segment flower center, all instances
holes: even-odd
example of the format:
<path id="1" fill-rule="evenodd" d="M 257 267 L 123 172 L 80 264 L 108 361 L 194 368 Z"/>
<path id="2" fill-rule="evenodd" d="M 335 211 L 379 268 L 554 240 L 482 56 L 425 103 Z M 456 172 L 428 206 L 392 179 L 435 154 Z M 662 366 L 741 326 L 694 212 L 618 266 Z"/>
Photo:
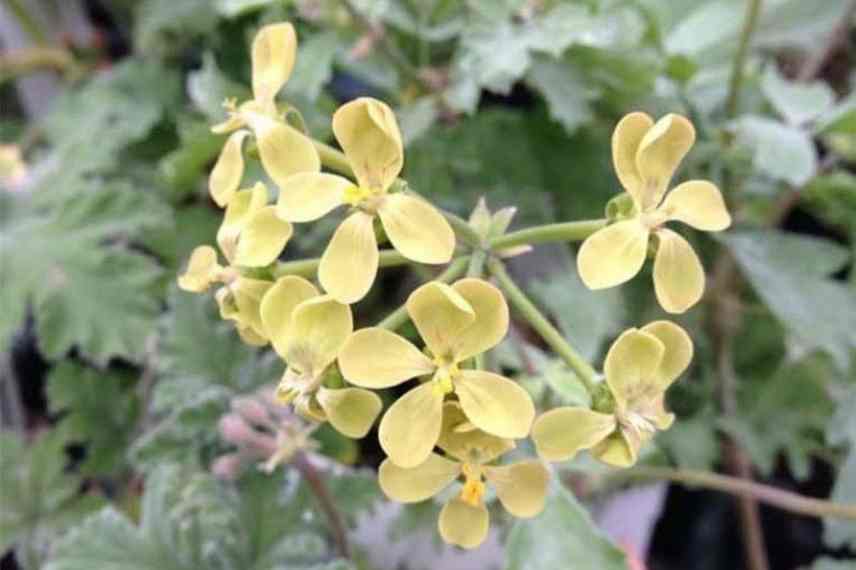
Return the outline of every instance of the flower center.
<path id="1" fill-rule="evenodd" d="M 437 365 L 437 369 L 433 377 L 434 387 L 435 393 L 442 395 L 451 394 L 454 390 L 454 385 L 453 380 L 459 375 L 460 371 L 455 362 L 440 358 L 435 358 L 433 362 Z"/>
<path id="2" fill-rule="evenodd" d="M 664 224 L 668 220 L 669 216 L 667 212 L 661 209 L 656 209 L 640 214 L 640 220 L 642 224 L 650 230 L 654 230 Z"/>
<path id="3" fill-rule="evenodd" d="M 474 507 L 481 506 L 486 489 L 486 487 L 482 480 L 481 467 L 467 463 L 463 465 L 462 470 L 465 477 L 465 482 L 460 495 L 460 499 Z"/>
<path id="4" fill-rule="evenodd" d="M 376 213 L 381 198 L 384 192 L 380 190 L 354 185 L 346 189 L 344 193 L 343 200 L 345 203 L 353 207 L 358 208 L 369 214 Z"/>
<path id="5" fill-rule="evenodd" d="M 656 432 L 656 427 L 652 419 L 643 414 L 632 411 L 628 411 L 619 418 L 619 422 L 624 428 L 632 430 L 640 435 L 646 433 L 652 434 Z"/>

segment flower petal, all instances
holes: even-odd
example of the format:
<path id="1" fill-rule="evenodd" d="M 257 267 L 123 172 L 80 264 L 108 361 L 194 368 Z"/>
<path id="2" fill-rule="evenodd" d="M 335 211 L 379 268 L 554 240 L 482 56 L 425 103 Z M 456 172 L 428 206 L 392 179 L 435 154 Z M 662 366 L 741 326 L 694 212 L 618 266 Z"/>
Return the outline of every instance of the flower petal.
<path id="1" fill-rule="evenodd" d="M 320 374 L 329 364 L 333 362 L 353 329 L 353 321 L 350 307 L 337 301 L 327 294 L 302 301 L 294 310 L 291 325 L 291 338 L 289 342 L 287 360 L 290 365 L 292 361 L 304 367 L 302 372 Z"/>
<path id="2" fill-rule="evenodd" d="M 412 503 L 422 501 L 434 496 L 456 479 L 461 474 L 461 466 L 459 462 L 449 460 L 435 453 L 431 453 L 423 463 L 411 468 L 401 468 L 388 459 L 381 463 L 377 477 L 381 488 L 389 498 L 402 503 Z"/>
<path id="3" fill-rule="evenodd" d="M 705 286 L 705 274 L 701 263 L 690 244 L 679 234 L 662 227 L 656 233 L 659 243 L 654 263 L 653 275 L 656 297 L 665 311 L 676 314 L 683 313 L 698 302 L 702 297 Z"/>
<path id="4" fill-rule="evenodd" d="M 324 289 L 341 303 L 353 303 L 359 301 L 368 293 L 376 277 L 379 260 L 379 254 L 373 226 L 373 217 L 362 212 L 357 211 L 344 220 L 337 229 L 323 254 L 319 267 L 318 278 Z"/>
<path id="5" fill-rule="evenodd" d="M 307 280 L 298 276 L 284 276 L 277 280 L 271 288 L 265 293 L 260 306 L 261 319 L 266 333 L 274 348 L 281 357 L 286 358 L 290 335 L 293 313 L 296 307 L 304 301 L 319 295 L 318 290 Z"/>
<path id="6" fill-rule="evenodd" d="M 719 189 L 711 182 L 700 180 L 693 180 L 681 184 L 668 193 L 659 209 L 666 213 L 670 220 L 678 220 L 702 231 L 723 231 L 731 225 L 731 218 Z"/>
<path id="7" fill-rule="evenodd" d="M 656 337 L 646 332 L 634 328 L 625 331 L 612 344 L 605 359 L 604 370 L 606 380 L 619 408 L 624 408 L 635 400 L 641 390 L 647 390 L 650 386 L 650 382 L 655 376 L 663 359 L 665 348 L 662 342 Z"/>
<path id="8" fill-rule="evenodd" d="M 401 467 L 407 468 L 415 467 L 425 461 L 433 449 L 439 436 L 442 422 L 443 394 L 435 389 L 434 384 L 429 382 L 413 388 L 391 406 L 382 419 L 379 428 L 379 439 L 381 446 L 392 462 Z"/>
<path id="9" fill-rule="evenodd" d="M 264 267 L 274 262 L 282 252 L 293 233 L 293 229 L 290 223 L 282 220 L 276 215 L 276 208 L 272 206 L 266 206 L 251 215 L 239 237 L 234 259 L 234 265 L 246 267 Z"/>
<path id="10" fill-rule="evenodd" d="M 475 314 L 475 320 L 454 339 L 454 356 L 457 361 L 462 361 L 484 352 L 496 346 L 506 336 L 509 326 L 509 309 L 504 296 L 497 288 L 485 280 L 473 278 L 465 278 L 456 282 L 452 287 L 456 291 L 469 303 Z"/>
<path id="11" fill-rule="evenodd" d="M 445 218 L 427 201 L 411 195 L 397 193 L 385 196 L 378 210 L 378 214 L 382 222 L 386 234 L 394 248 L 410 260 L 428 264 L 442 264 L 450 261 L 455 249 L 455 234 Z"/>
<path id="12" fill-rule="evenodd" d="M 215 203 L 222 208 L 228 204 L 240 185 L 244 170 L 244 161 L 242 151 L 243 140 L 251 133 L 246 130 L 240 130 L 231 134 L 226 141 L 216 163 L 209 176 L 209 192 Z"/>
<path id="13" fill-rule="evenodd" d="M 403 166 L 403 145 L 398 125 L 393 112 L 385 103 L 372 98 L 363 97 L 342 105 L 333 115 L 332 126 L 336 138 L 345 152 L 360 186 L 375 190 L 386 190 L 398 176 Z"/>
<path id="14" fill-rule="evenodd" d="M 252 66 L 252 82 L 254 98 L 262 102 L 269 102 L 273 100 L 278 92 L 288 79 L 294 66 L 297 46 L 297 37 L 293 25 L 287 22 L 264 26 L 258 31 L 253 41 L 251 52 Z"/>
<path id="15" fill-rule="evenodd" d="M 617 431 L 590 450 L 591 454 L 600 461 L 614 467 L 621 468 L 625 468 L 630 467 L 636 463 L 640 444 L 631 444 L 621 431 Z"/>
<path id="16" fill-rule="evenodd" d="M 185 291 L 199 293 L 206 291 L 216 279 L 222 268 L 217 261 L 217 254 L 213 247 L 205 245 L 194 248 L 190 257 L 185 273 L 178 277 L 178 286 Z"/>
<path id="17" fill-rule="evenodd" d="M 650 116 L 641 112 L 634 112 L 623 117 L 616 126 L 612 136 L 612 148 L 613 162 L 616 173 L 623 187 L 633 198 L 638 208 L 642 208 L 643 198 L 644 182 L 636 165 L 636 154 L 643 137 L 654 124 Z"/>
<path id="18" fill-rule="evenodd" d="M 694 350 L 692 340 L 684 329 L 669 321 L 656 321 L 642 327 L 641 331 L 651 334 L 662 342 L 665 348 L 664 355 L 656 373 L 656 377 L 664 391 L 681 374 L 686 370 L 692 359 Z"/>
<path id="19" fill-rule="evenodd" d="M 434 372 L 435 367 L 431 361 L 411 343 L 402 337 L 385 329 L 373 327 L 356 331 L 348 339 L 338 357 L 339 364 L 342 374 L 349 382 L 362 387 L 378 389 L 397 385 L 409 379 Z"/>
<path id="20" fill-rule="evenodd" d="M 580 407 L 559 407 L 546 412 L 537 418 L 533 424 L 531 436 L 539 456 L 549 461 L 565 461 L 575 456 L 578 451 L 590 448 L 602 441 L 616 429 L 616 420 L 612 414 L 604 414 Z"/>
<path id="21" fill-rule="evenodd" d="M 261 301 L 263 297 L 273 284 L 269 281 L 240 277 L 231 286 L 233 292 L 235 305 L 237 309 L 237 314 L 235 319 L 241 324 L 247 327 L 251 327 L 257 335 L 264 336 L 265 332 L 261 321 L 260 308 Z"/>
<path id="22" fill-rule="evenodd" d="M 455 392 L 468 419 L 480 429 L 494 435 L 507 438 L 523 438 L 528 435 L 535 415 L 534 405 L 529 395 L 521 386 L 510 380 L 494 373 L 478 370 L 464 370 L 454 380 Z"/>
<path id="23" fill-rule="evenodd" d="M 316 394 L 317 400 L 324 411 L 330 424 L 341 433 L 350 438 L 359 439 L 365 436 L 378 416 L 383 406 L 381 399 L 375 393 L 359 388 L 329 389 L 321 387 Z"/>
<path id="24" fill-rule="evenodd" d="M 600 289 L 612 287 L 628 281 L 638 273 L 644 263 L 647 252 L 650 231 L 635 218 L 613 224 L 599 230 L 584 241 L 578 253 L 577 261 L 580 277 L 589 289 Z"/>
<path id="25" fill-rule="evenodd" d="M 647 132 L 639 144 L 636 156 L 636 165 L 645 186 L 645 192 L 643 200 L 643 207 L 655 206 L 659 203 L 680 163 L 695 141 L 695 130 L 691 122 L 681 115 L 668 114 L 657 121 Z"/>
<path id="26" fill-rule="evenodd" d="M 492 435 L 474 427 L 464 413 L 459 403 L 452 401 L 446 401 L 443 405 L 443 412 L 442 429 L 437 445 L 447 453 L 463 462 L 472 461 L 483 464 L 494 460 L 508 451 L 515 448 L 515 444 L 513 440 Z"/>
<path id="27" fill-rule="evenodd" d="M 228 260 L 233 261 L 239 237 L 252 215 L 267 205 L 268 197 L 268 191 L 264 184 L 258 182 L 253 188 L 237 191 L 233 196 L 226 207 L 224 218 L 217 233 L 217 242 L 224 255 Z"/>
<path id="28" fill-rule="evenodd" d="M 504 466 L 485 468 L 485 475 L 487 479 L 495 488 L 500 501 L 507 511 L 516 517 L 529 518 L 536 516 L 543 510 L 550 476 L 548 471 L 540 461 L 530 460 Z"/>
<path id="29" fill-rule="evenodd" d="M 426 345 L 435 357 L 451 357 L 454 353 L 456 341 L 463 331 L 475 321 L 475 312 L 468 302 L 453 288 L 443 283 L 432 281 L 416 289 L 409 297 L 406 303 L 407 310 Z"/>
<path id="30" fill-rule="evenodd" d="M 352 182 L 342 177 L 330 174 L 315 172 L 302 172 L 288 178 L 285 185 L 281 187 L 277 204 L 277 213 L 280 218 L 292 222 L 307 222 L 317 220 L 335 208 L 343 203 L 343 196 L 346 189 L 353 186 Z"/>
<path id="31" fill-rule="evenodd" d="M 459 498 L 455 498 L 446 503 L 441 511 L 438 522 L 438 528 L 442 538 L 446 543 L 472 550 L 482 544 L 487 536 L 489 525 L 489 513 L 484 505 L 473 506 Z"/>
<path id="32" fill-rule="evenodd" d="M 287 186 L 289 177 L 295 174 L 303 172 L 315 172 L 320 171 L 320 159 L 310 139 L 289 125 L 257 112 L 247 112 L 250 119 L 249 123 L 255 134 L 260 158 L 265 171 L 280 188 Z"/>

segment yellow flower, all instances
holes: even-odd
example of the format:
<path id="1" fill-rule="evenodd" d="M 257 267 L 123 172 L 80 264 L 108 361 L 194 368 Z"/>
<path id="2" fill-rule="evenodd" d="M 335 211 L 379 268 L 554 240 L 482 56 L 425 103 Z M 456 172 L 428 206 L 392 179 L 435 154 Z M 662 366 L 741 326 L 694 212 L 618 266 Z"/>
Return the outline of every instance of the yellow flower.
<path id="1" fill-rule="evenodd" d="M 216 292 L 215 297 L 219 306 L 221 319 L 234 321 L 239 334 L 245 343 L 256 346 L 264 346 L 269 341 L 261 321 L 260 308 L 263 296 L 271 287 L 273 283 L 269 281 L 236 276 Z"/>
<path id="2" fill-rule="evenodd" d="M 380 412 L 382 405 L 380 398 L 372 392 L 359 388 L 330 389 L 323 386 L 325 376 L 353 329 L 352 315 L 349 306 L 336 301 L 328 295 L 321 295 L 309 281 L 297 276 L 287 276 L 279 279 L 266 293 L 261 303 L 261 319 L 266 333 L 276 351 L 287 363 L 287 368 L 277 389 L 276 398 L 282 404 L 294 403 L 295 409 L 305 417 L 319 421 L 329 421 L 333 427 L 348 437 L 359 438 L 365 436 Z"/>
<path id="3" fill-rule="evenodd" d="M 614 166 L 621 184 L 632 199 L 634 209 L 629 217 L 603 228 L 585 240 L 578 254 L 578 267 L 581 278 L 590 289 L 608 288 L 626 282 L 639 272 L 647 255 L 650 235 L 657 236 L 657 251 L 654 263 L 654 281 L 657 298 L 667 313 L 682 313 L 696 303 L 703 295 L 705 278 L 701 263 L 689 243 L 677 233 L 664 227 L 667 221 L 680 221 L 702 231 L 722 231 L 730 225 L 731 219 L 718 188 L 708 181 L 692 180 L 681 184 L 666 194 L 673 174 L 695 140 L 695 132 L 691 123 L 683 117 L 671 114 L 665 116 L 655 123 L 647 114 L 637 112 L 625 116 L 616 127 L 612 140 Z"/>
<path id="4" fill-rule="evenodd" d="M 314 171 L 320 168 L 320 160 L 311 140 L 284 121 L 275 104 L 275 96 L 288 79 L 293 68 L 297 46 L 297 40 L 294 28 L 289 22 L 265 26 L 256 34 L 252 46 L 252 77 L 253 99 L 238 105 L 233 101 L 228 101 L 224 104 L 229 112 L 228 120 L 211 128 L 214 133 L 232 133 L 226 141 L 209 179 L 209 190 L 213 200 L 221 207 L 226 206 L 240 185 L 244 170 L 243 143 L 250 134 L 254 134 L 263 168 L 279 186 L 291 175 L 303 171 Z"/>
<path id="5" fill-rule="evenodd" d="M 429 282 L 412 293 L 406 304 L 408 312 L 426 345 L 429 357 L 404 338 L 381 328 L 360 329 L 349 337 L 339 356 L 339 365 L 344 377 L 353 384 L 368 388 L 386 388 L 400 384 L 412 378 L 430 375 L 430 379 L 398 399 L 385 414 L 379 426 L 379 438 L 382 447 L 393 462 L 402 467 L 415 467 L 426 460 L 440 436 L 445 396 L 454 394 L 471 422 L 481 430 L 503 438 L 522 438 L 528 435 L 534 415 L 534 406 L 527 392 L 514 382 L 494 373 L 460 367 L 468 360 L 496 346 L 508 331 L 508 308 L 503 296 L 494 286 L 480 279 L 466 278 L 451 286 L 437 282 Z"/>
<path id="6" fill-rule="evenodd" d="M 445 504 L 439 517 L 438 528 L 443 539 L 448 543 L 471 549 L 479 546 L 488 534 L 489 514 L 484 504 L 486 482 L 494 487 L 499 501 L 508 512 L 517 517 L 528 518 L 536 516 L 543 510 L 549 477 L 548 471 L 541 462 L 534 460 L 499 466 L 488 465 L 514 446 L 513 441 L 500 438 L 472 428 L 459 405 L 453 402 L 446 402 L 443 417 L 443 431 L 437 445 L 447 454 L 431 453 L 425 461 L 414 467 L 403 468 L 388 459 L 381 464 L 379 471 L 379 483 L 385 494 L 392 499 L 404 503 L 423 501 L 435 495 L 463 475 L 464 482 L 460 493 Z"/>
<path id="7" fill-rule="evenodd" d="M 445 218 L 428 202 L 412 194 L 387 192 L 403 167 L 403 144 L 394 114 L 386 104 L 371 98 L 361 98 L 343 105 L 333 116 L 333 130 L 355 174 L 357 185 L 342 177 L 315 171 L 296 174 L 281 184 L 277 211 L 280 218 L 294 222 L 306 222 L 318 219 L 340 205 L 349 205 L 353 210 L 335 232 L 320 262 L 319 279 L 325 290 L 340 302 L 353 303 L 366 296 L 376 276 L 379 256 L 373 221 L 378 217 L 393 247 L 407 258 L 420 263 L 435 264 L 446 263 L 451 259 L 455 245 L 454 233 Z"/>
<path id="8" fill-rule="evenodd" d="M 652 438 L 657 430 L 668 430 L 674 419 L 673 414 L 666 412 L 664 405 L 665 391 L 688 366 L 692 358 L 693 346 L 690 338 L 682 328 L 668 321 L 657 321 L 638 329 L 628 329 L 613 343 L 606 357 L 604 370 L 609 397 L 601 412 L 579 407 L 564 407 L 551 410 L 541 415 L 535 422 L 532 429 L 532 438 L 541 457 L 550 461 L 561 461 L 572 458 L 579 450 L 589 449 L 595 457 L 608 464 L 619 467 L 628 467 L 636 462 L 640 448 Z"/>

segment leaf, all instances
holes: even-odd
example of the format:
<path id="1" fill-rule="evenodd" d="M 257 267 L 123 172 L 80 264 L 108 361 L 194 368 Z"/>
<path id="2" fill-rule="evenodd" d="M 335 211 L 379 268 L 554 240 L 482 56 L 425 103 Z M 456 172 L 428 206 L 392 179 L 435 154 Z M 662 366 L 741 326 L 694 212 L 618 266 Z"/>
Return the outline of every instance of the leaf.
<path id="1" fill-rule="evenodd" d="M 788 330 L 796 351 L 805 352 L 820 349 L 829 353 L 843 372 L 847 369 L 853 348 L 856 344 L 856 332 L 851 325 L 856 319 L 856 297 L 847 287 L 825 278 L 838 269 L 848 256 L 846 250 L 824 240 L 769 231 L 755 231 L 725 234 L 720 237 L 732 250 L 743 272 L 759 296 Z"/>
<path id="2" fill-rule="evenodd" d="M 856 416 L 852 413 L 856 403 L 856 391 L 851 386 L 849 391 L 840 398 L 835 412 L 829 420 L 826 432 L 828 443 L 835 446 L 842 446 L 848 450 L 845 460 L 838 471 L 831 495 L 829 500 L 837 503 L 856 504 Z M 856 545 L 856 523 L 851 520 L 832 518 L 824 518 L 823 523 L 824 529 L 823 540 L 831 548 L 841 548 L 846 545 L 852 548 Z"/>
<path id="3" fill-rule="evenodd" d="M 401 130 L 403 140 L 407 145 L 426 134 L 435 123 L 439 114 L 437 104 L 433 97 L 427 96 L 420 98 L 405 106 L 398 108 L 396 112 Z"/>
<path id="4" fill-rule="evenodd" d="M 527 83 L 542 94 L 547 102 L 551 117 L 561 123 L 569 133 L 573 133 L 578 127 L 592 120 L 593 113 L 589 103 L 597 97 L 597 92 L 586 84 L 583 78 L 575 67 L 562 62 L 545 59 L 539 59 L 530 67 L 527 77 Z"/>
<path id="5" fill-rule="evenodd" d="M 157 165 L 164 179 L 171 189 L 169 196 L 171 202 L 178 202 L 197 189 L 207 177 L 207 171 L 209 166 L 218 155 L 223 146 L 223 137 L 212 134 L 207 123 L 195 121 L 186 121 L 179 124 L 179 130 L 180 146 L 162 158 Z"/>
<path id="6" fill-rule="evenodd" d="M 277 4 L 279 0 L 216 0 L 217 11 L 223 16 L 227 18 L 235 18 L 253 12 L 258 11 L 273 4 Z"/>
<path id="7" fill-rule="evenodd" d="M 608 540 L 604 534 L 595 526 L 589 515 L 565 488 L 556 487 L 547 501 L 544 512 L 534 519 L 517 521 L 508 535 L 506 550 L 506 570 L 554 570 L 558 568 L 573 568 L 577 570 L 627 570 L 627 564 L 624 554 Z"/>
<path id="8" fill-rule="evenodd" d="M 38 551 L 44 549 L 54 538 L 100 506 L 101 498 L 94 495 L 79 495 L 81 479 L 79 475 L 66 472 L 67 460 L 64 451 L 64 442 L 57 432 L 46 432 L 28 446 L 13 433 L 0 431 L 0 502 L 0 552 L 5 552 L 11 547 L 27 543 Z"/>
<path id="9" fill-rule="evenodd" d="M 825 112 L 818 118 L 815 131 L 820 134 L 833 135 L 837 134 L 844 135 L 853 135 L 856 131 L 856 95 L 852 94 L 830 109 Z"/>
<path id="10" fill-rule="evenodd" d="M 335 57 L 344 45 L 335 31 L 329 31 L 310 36 L 307 40 L 301 42 L 292 74 L 284 89 L 285 98 L 300 96 L 311 102 L 315 101 L 321 93 L 322 89 L 330 80 L 333 74 L 333 65 Z"/>
<path id="11" fill-rule="evenodd" d="M 774 65 L 768 65 L 761 81 L 761 89 L 764 95 L 786 122 L 791 125 L 800 125 L 819 117 L 833 107 L 835 100 L 835 95 L 831 88 L 825 83 L 818 81 L 810 83 L 799 83 L 786 80 L 778 71 Z"/>
<path id="12" fill-rule="evenodd" d="M 168 52 L 175 49 L 175 43 L 179 47 L 199 36 L 210 32 L 216 27 L 217 17 L 208 0 L 182 0 L 178 2 L 171 0 L 144 0 L 137 5 L 134 32 L 135 43 L 144 51 Z"/>
<path id="13" fill-rule="evenodd" d="M 86 457 L 80 469 L 86 474 L 109 474 L 115 472 L 125 464 L 125 455 L 139 412 L 139 403 L 133 391 L 129 389 L 133 383 L 133 377 L 126 373 L 110 370 L 102 372 L 65 360 L 52 369 L 47 379 L 47 394 L 51 413 L 63 415 L 57 427 L 67 441 L 86 444 Z"/>
<path id="14" fill-rule="evenodd" d="M 226 119 L 226 112 L 223 107 L 223 102 L 233 98 L 240 102 L 250 97 L 249 88 L 228 78 L 218 67 L 214 54 L 210 52 L 203 53 L 201 68 L 187 74 L 187 93 L 194 106 L 212 122 L 220 122 Z"/>
<path id="15" fill-rule="evenodd" d="M 754 156 L 753 162 L 756 169 L 770 178 L 787 182 L 795 186 L 801 186 L 810 180 L 817 172 L 818 164 L 817 153 L 810 136 L 800 129 L 774 120 L 755 116 L 743 116 L 736 124 L 737 141 L 751 150 Z"/>
<path id="16" fill-rule="evenodd" d="M 160 273 L 153 260 L 122 245 L 142 231 L 170 223 L 170 213 L 144 193 L 131 191 L 124 185 L 115 183 L 95 191 L 71 194 L 48 206 L 37 206 L 26 195 L 0 196 L 6 216 L 0 219 L 0 265 L 14 278 L 0 290 L 1 305 L 8 308 L 0 318 L 0 345 L 5 345 L 15 329 L 21 325 L 28 306 L 33 308 L 41 349 L 48 358 L 57 358 L 76 346 L 85 357 L 102 364 L 116 356 L 137 360 L 142 354 L 147 336 L 154 330 L 155 318 L 160 310 L 157 290 L 153 287 Z"/>
<path id="17" fill-rule="evenodd" d="M 837 560 L 826 557 L 816 559 L 811 568 L 811 570 L 851 570 L 852 566 L 852 561 L 842 560 Z"/>
<path id="18" fill-rule="evenodd" d="M 813 212 L 829 223 L 842 227 L 856 234 L 856 176 L 845 170 L 838 170 L 815 177 L 804 189 L 802 202 Z"/>

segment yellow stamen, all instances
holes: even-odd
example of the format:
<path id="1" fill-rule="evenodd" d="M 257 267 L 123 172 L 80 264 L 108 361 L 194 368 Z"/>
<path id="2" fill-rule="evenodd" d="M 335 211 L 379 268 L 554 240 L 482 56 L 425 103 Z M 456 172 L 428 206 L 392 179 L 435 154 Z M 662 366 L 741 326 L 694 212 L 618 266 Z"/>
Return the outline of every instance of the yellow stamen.
<path id="1" fill-rule="evenodd" d="M 486 485 L 482 482 L 481 471 L 479 467 L 468 464 L 464 464 L 462 469 L 466 479 L 460 495 L 460 499 L 472 506 L 477 507 L 481 505 L 486 489 Z"/>
<path id="2" fill-rule="evenodd" d="M 344 201 L 348 204 L 355 207 L 372 197 L 375 193 L 373 190 L 355 185 L 346 189 L 344 193 Z"/>

